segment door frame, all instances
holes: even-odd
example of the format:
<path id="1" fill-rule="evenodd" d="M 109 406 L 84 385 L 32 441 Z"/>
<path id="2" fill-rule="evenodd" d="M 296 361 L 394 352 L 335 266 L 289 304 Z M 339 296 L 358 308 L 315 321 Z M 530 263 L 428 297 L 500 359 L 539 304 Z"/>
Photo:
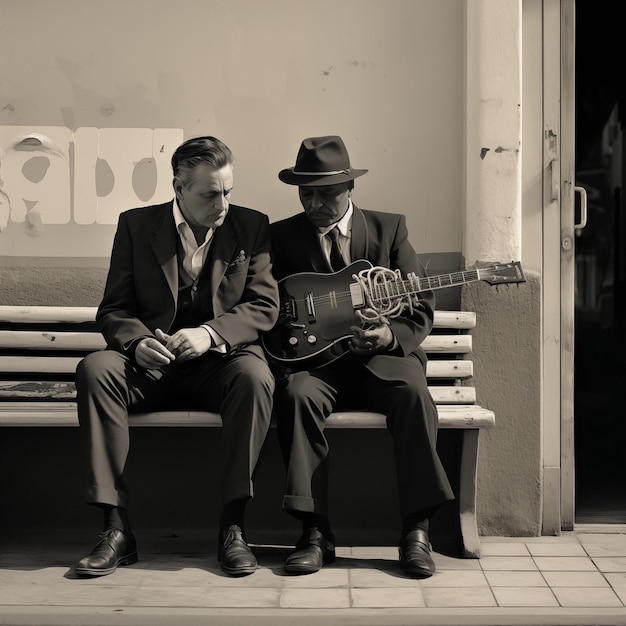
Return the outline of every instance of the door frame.
<path id="1" fill-rule="evenodd" d="M 543 491 L 542 534 L 549 535 L 573 529 L 575 513 L 574 434 L 574 329 L 575 262 L 574 213 L 575 147 L 575 0 L 542 0 L 543 43 L 543 173 L 543 231 L 542 296 L 543 302 L 542 357 L 543 465 Z"/>

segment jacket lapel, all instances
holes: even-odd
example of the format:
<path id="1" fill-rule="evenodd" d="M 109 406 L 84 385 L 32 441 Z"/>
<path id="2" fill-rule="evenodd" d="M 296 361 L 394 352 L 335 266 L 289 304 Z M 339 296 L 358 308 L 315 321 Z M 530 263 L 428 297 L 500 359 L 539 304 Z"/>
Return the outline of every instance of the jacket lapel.
<path id="1" fill-rule="evenodd" d="M 317 230 L 306 217 L 304 213 L 301 213 L 301 222 L 302 240 L 305 246 L 302 246 L 303 254 L 305 250 L 310 250 L 310 262 L 314 271 L 321 273 L 329 273 L 331 270 L 321 247 L 320 241 Z M 294 241 L 298 241 L 298 238 L 294 238 Z"/>
<path id="2" fill-rule="evenodd" d="M 221 309 L 220 300 L 217 296 L 218 289 L 223 279 L 231 259 L 233 258 L 235 249 L 237 244 L 229 221 L 227 218 L 222 225 L 215 229 L 208 257 L 205 263 L 210 263 L 210 274 L 212 306 L 216 316 L 222 313 Z"/>
<path id="3" fill-rule="evenodd" d="M 364 213 L 357 207 L 353 203 L 353 210 L 351 230 L 350 257 L 352 262 L 363 259 L 368 259 L 369 251 L 369 234 L 366 219 Z"/>
<path id="4" fill-rule="evenodd" d="M 177 300 L 178 284 L 177 235 L 172 212 L 172 201 L 163 205 L 161 215 L 152 236 L 152 246 L 159 264 L 165 276 L 171 292 L 174 304 Z"/>

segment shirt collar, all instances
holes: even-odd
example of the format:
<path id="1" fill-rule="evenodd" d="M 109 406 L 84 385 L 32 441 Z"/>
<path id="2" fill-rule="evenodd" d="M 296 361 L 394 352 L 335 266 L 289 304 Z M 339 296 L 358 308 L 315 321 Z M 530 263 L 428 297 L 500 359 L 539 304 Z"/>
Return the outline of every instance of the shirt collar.
<path id="1" fill-rule="evenodd" d="M 176 227 L 179 234 L 185 231 L 193 238 L 193 234 L 192 230 L 190 226 L 184 217 L 177 202 L 176 197 L 173 202 L 173 215 Z M 213 229 L 209 228 L 204 242 L 208 241 L 212 237 Z"/>
<path id="2" fill-rule="evenodd" d="M 173 215 L 177 229 L 179 231 L 182 224 L 188 225 L 178 205 L 176 197 L 173 202 Z"/>

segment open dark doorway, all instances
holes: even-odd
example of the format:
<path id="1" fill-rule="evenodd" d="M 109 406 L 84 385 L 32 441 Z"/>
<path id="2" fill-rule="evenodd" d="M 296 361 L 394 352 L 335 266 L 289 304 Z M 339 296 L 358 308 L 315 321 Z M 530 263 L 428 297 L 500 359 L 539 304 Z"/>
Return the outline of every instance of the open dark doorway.
<path id="1" fill-rule="evenodd" d="M 576 0 L 576 183 L 588 191 L 588 222 L 586 228 L 577 232 L 576 247 L 575 418 L 576 523 L 626 523 L 626 462 L 624 452 L 626 433 L 626 406 L 622 390 L 626 388 L 626 248 L 626 206 L 623 189 L 625 177 L 624 122 L 626 115 L 624 79 L 620 69 L 624 46 L 618 22 L 592 0 Z"/>

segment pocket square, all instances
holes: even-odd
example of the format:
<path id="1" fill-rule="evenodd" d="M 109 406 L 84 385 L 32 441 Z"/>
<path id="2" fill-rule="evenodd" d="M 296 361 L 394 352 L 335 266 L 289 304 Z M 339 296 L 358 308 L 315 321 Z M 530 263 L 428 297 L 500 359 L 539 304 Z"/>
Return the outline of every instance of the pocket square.
<path id="1" fill-rule="evenodd" d="M 235 258 L 229 265 L 229 267 L 239 267 L 245 263 L 246 261 L 246 255 L 244 251 L 245 250 L 240 250 L 238 254 Z"/>

